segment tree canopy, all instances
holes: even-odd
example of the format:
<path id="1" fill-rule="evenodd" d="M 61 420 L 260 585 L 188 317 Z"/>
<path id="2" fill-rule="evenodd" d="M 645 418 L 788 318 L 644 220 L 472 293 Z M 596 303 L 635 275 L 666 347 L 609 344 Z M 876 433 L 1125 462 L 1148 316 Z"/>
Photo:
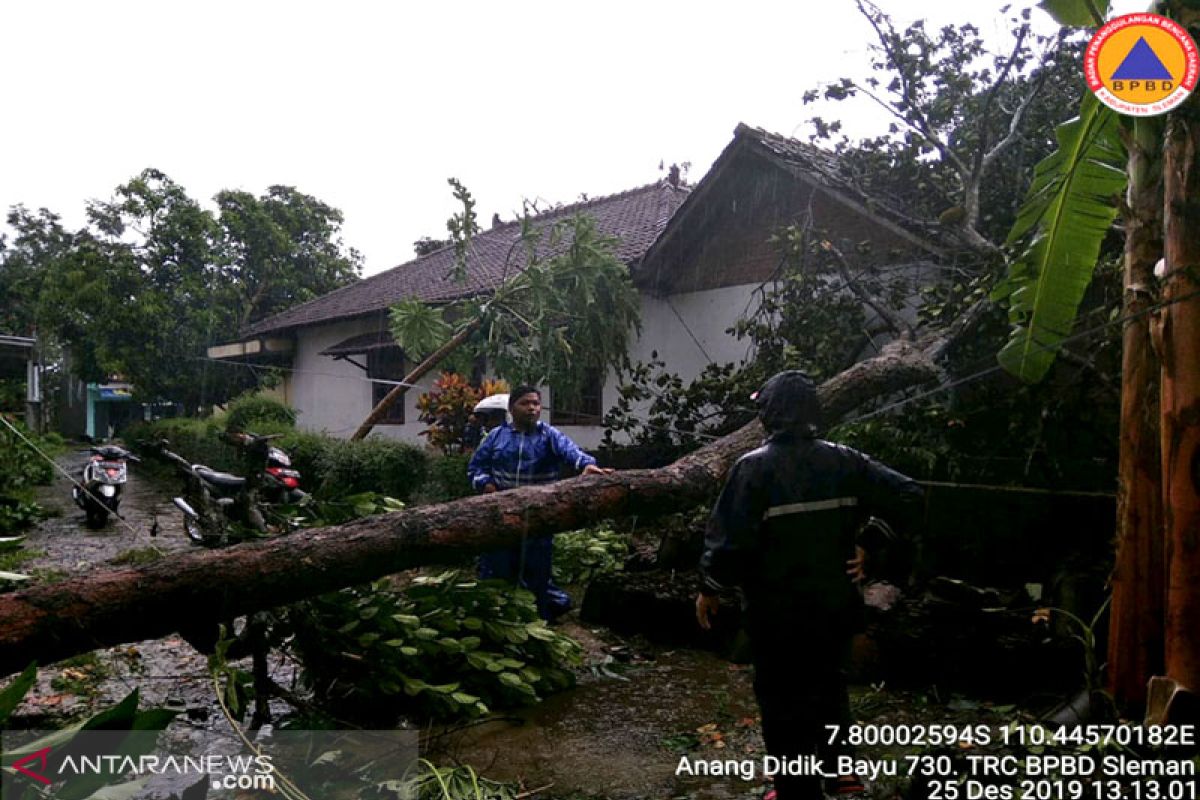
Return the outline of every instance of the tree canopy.
<path id="1" fill-rule="evenodd" d="M 317 199 L 288 186 L 272 186 L 261 196 L 234 189 L 216 194 L 216 212 L 206 209 L 166 174 L 149 168 L 116 189 L 110 199 L 88 203 L 86 227 L 74 232 L 65 229 L 59 216 L 43 208 L 36 213 L 17 205 L 7 217 L 14 234 L 0 252 L 0 294 L 5 332 L 34 332 L 68 346 L 75 375 L 90 381 L 117 374 L 132 383 L 138 397 L 179 402 L 193 410 L 207 403 L 219 403 L 257 382 L 255 374 L 203 361 L 206 347 L 225 341 L 249 324 L 356 280 L 361 268 L 361 256 L 341 241 L 342 213 Z"/>

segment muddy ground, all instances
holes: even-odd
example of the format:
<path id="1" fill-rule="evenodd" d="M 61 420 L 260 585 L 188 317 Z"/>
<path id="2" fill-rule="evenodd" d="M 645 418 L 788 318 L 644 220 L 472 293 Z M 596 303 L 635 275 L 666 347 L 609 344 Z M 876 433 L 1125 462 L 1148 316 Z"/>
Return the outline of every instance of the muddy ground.
<path id="1" fill-rule="evenodd" d="M 574 611 L 563 624 L 564 630 L 585 644 L 585 664 L 578 673 L 578 687 L 536 706 L 473 726 L 425 731 L 426 754 L 441 762 L 470 764 L 490 778 L 519 782 L 527 789 L 545 787 L 538 797 L 666 797 L 737 798 L 760 786 L 725 779 L 699 780 L 673 776 L 681 755 L 702 749 L 738 751 L 740 758 L 761 749 L 748 673 L 707 653 L 663 649 L 580 625 Z M 182 731 L 232 734 L 216 702 L 206 659 L 177 636 L 105 649 L 40 669 L 37 685 L 17 711 L 15 720 L 23 727 L 55 728 L 117 702 L 136 687 L 145 706 L 164 706 L 181 711 L 172 727 Z M 112 520 L 104 530 L 88 530 L 83 513 L 71 502 L 69 481 L 61 475 L 39 491 L 39 502 L 54 514 L 27 533 L 27 548 L 38 554 L 19 568 L 43 581 L 123 562 L 170 558 L 193 547 L 183 535 L 180 515 L 169 500 L 179 487 L 155 472 L 133 465 L 120 510 L 125 520 Z M 294 665 L 275 660 L 271 665 L 277 683 L 293 686 Z M 73 450 L 58 460 L 72 476 L 79 471 L 87 455 Z"/>
<path id="2" fill-rule="evenodd" d="M 605 629 L 582 626 L 574 611 L 563 624 L 564 631 L 581 641 L 587 654 L 576 687 L 531 707 L 468 726 L 423 730 L 423 755 L 441 764 L 468 764 L 492 779 L 515 782 L 539 798 L 688 798 L 720 800 L 759 797 L 767 784 L 730 775 L 699 777 L 677 774 L 682 760 L 761 760 L 763 753 L 749 670 L 700 651 L 664 648 L 636 639 L 626 640 Z M 180 711 L 169 732 L 175 741 L 191 742 L 215 753 L 234 749 L 233 733 L 216 701 L 205 658 L 176 636 L 111 648 L 41 669 L 37 686 L 16 713 L 22 727 L 55 728 L 112 704 L 137 687 L 144 706 L 166 706 Z M 40 554 L 20 567 L 45 581 L 127 559 L 170 558 L 193 547 L 183 536 L 179 512 L 169 502 L 176 485 L 135 464 L 122 506 L 125 519 L 97 532 L 86 529 L 83 514 L 71 503 L 68 480 L 60 476 L 41 492 L 40 503 L 59 512 L 29 532 L 28 547 Z M 887 692 L 878 686 L 854 689 L 854 715 L 861 720 L 902 722 L 993 721 L 1001 725 L 1012 711 L 954 698 Z M 295 687 L 296 666 L 277 658 L 270 664 L 276 682 Z M 73 451 L 59 460 L 74 475 L 86 457 Z M 875 797 L 893 797 L 894 783 L 879 782 L 872 793 Z"/>

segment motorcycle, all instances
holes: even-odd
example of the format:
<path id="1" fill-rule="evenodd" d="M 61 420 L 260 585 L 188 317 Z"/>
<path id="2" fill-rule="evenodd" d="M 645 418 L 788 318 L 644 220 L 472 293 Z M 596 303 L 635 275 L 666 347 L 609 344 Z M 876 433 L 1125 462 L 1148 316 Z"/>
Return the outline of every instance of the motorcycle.
<path id="1" fill-rule="evenodd" d="M 173 498 L 173 503 L 184 514 L 184 532 L 193 543 L 208 546 L 221 546 L 230 543 L 239 526 L 256 534 L 269 532 L 264 510 L 271 506 L 303 503 L 308 496 L 300 487 L 301 474 L 292 467 L 290 457 L 281 449 L 269 443 L 280 435 L 260 436 L 243 432 L 229 437 L 247 453 L 248 478 L 216 470 L 202 464 L 193 464 L 167 449 L 168 442 L 160 442 L 162 455 L 180 467 L 187 477 L 184 495 Z"/>
<path id="2" fill-rule="evenodd" d="M 92 529 L 104 528 L 110 514 L 117 516 L 123 490 L 128 478 L 127 462 L 140 460 L 130 452 L 116 445 L 93 446 L 89 449 L 90 457 L 83 467 L 79 480 L 72 488 L 73 501 L 86 513 L 86 525 Z"/>

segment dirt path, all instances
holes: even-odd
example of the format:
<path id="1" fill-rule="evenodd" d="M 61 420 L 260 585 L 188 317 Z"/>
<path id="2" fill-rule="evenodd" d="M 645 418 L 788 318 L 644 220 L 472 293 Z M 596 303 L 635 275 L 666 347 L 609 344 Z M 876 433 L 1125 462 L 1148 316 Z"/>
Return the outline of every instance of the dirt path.
<path id="1" fill-rule="evenodd" d="M 680 797 L 713 800 L 754 796 L 762 785 L 727 777 L 700 779 L 674 776 L 681 757 L 732 758 L 762 757 L 748 673 L 708 654 L 625 643 L 605 629 L 592 629 L 568 619 L 564 630 L 584 643 L 588 664 L 579 672 L 579 686 L 542 703 L 480 725 L 432 732 L 426 751 L 437 762 L 469 763 L 490 778 L 519 782 L 528 789 L 553 785 L 540 798 L 607 798 Z M 216 740 L 230 740 L 230 731 L 215 701 L 205 658 L 176 636 L 101 650 L 40 669 L 38 684 L 18 710 L 17 718 L 26 727 L 55 727 L 113 704 L 137 687 L 144 706 L 164 706 L 179 710 L 172 734 L 211 747 Z M 40 554 L 21 568 L 44 581 L 103 567 L 125 559 L 169 558 L 192 547 L 182 533 L 180 516 L 169 500 L 176 487 L 134 464 L 121 508 L 126 522 L 113 521 L 100 532 L 87 529 L 82 512 L 71 503 L 69 481 L 60 475 L 40 493 L 39 503 L 62 512 L 28 532 L 27 546 Z M 72 474 L 77 474 L 87 456 L 71 451 L 59 461 Z M 293 668 L 274 660 L 277 681 L 289 685 Z"/>
<path id="2" fill-rule="evenodd" d="M 164 705 L 180 709 L 193 719 L 208 719 L 215 711 L 205 658 L 176 636 L 99 650 L 40 670 L 38 685 L 16 712 L 25 724 L 53 724 L 83 715 L 117 701 L 138 687 L 144 706 Z M 111 518 L 105 529 L 91 530 L 85 526 L 85 515 L 71 500 L 71 482 L 57 471 L 52 485 L 38 489 L 38 503 L 55 514 L 27 532 L 26 547 L 39 555 L 19 568 L 45 582 L 123 563 L 169 558 L 193 548 L 183 534 L 180 514 L 169 501 L 175 486 L 168 485 L 141 466 L 132 463 L 120 508 L 124 521 Z M 75 449 L 56 459 L 70 475 L 78 475 L 88 455 Z"/>

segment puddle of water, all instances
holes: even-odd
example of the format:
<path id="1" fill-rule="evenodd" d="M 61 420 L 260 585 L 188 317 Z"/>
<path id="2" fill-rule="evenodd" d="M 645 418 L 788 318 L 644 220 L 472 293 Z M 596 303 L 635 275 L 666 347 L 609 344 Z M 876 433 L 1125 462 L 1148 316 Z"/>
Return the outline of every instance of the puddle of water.
<path id="1" fill-rule="evenodd" d="M 624 681 L 607 677 L 588 678 L 576 688 L 500 720 L 448 733 L 436 740 L 435 750 L 476 767 L 492 779 L 522 781 L 528 789 L 553 784 L 553 796 L 600 793 L 611 799 L 684 796 L 709 800 L 750 796 L 760 785 L 733 777 L 695 778 L 675 775 L 681 754 L 667 745 L 714 722 L 726 736 L 724 749 L 705 745 L 687 755 L 697 758 L 761 758 L 761 744 L 756 727 L 736 729 L 736 721 L 755 715 L 750 673 L 706 653 L 680 650 L 661 654 L 655 661 L 623 670 Z"/>

